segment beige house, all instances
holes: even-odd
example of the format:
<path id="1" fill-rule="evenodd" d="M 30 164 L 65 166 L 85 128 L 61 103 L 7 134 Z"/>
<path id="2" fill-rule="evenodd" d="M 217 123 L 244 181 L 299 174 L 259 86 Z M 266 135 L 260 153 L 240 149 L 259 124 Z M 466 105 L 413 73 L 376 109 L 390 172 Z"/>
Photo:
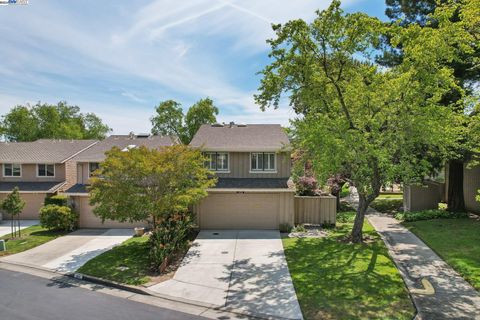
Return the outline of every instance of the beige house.
<path id="1" fill-rule="evenodd" d="M 22 213 L 20 214 L 21 219 L 38 219 L 39 215 L 39 210 L 43 204 L 45 197 L 67 189 L 76 183 L 77 178 L 76 173 L 76 163 L 72 158 L 96 144 L 97 140 L 59 140 L 42 139 L 32 142 L 0 142 L 0 165 L 1 169 L 0 182 L 0 202 L 16 187 L 18 187 L 22 198 L 26 203 Z"/>
<path id="2" fill-rule="evenodd" d="M 99 166 L 99 163 L 103 161 L 106 157 L 105 153 L 115 147 L 125 149 L 143 146 L 150 148 L 159 148 L 172 145 L 176 143 L 175 139 L 170 137 L 143 135 L 129 135 L 113 135 L 99 142 L 90 148 L 72 158 L 75 163 L 75 169 L 76 183 L 72 185 L 62 193 L 71 196 L 74 207 L 80 214 L 79 227 L 86 228 L 124 228 L 128 227 L 139 226 L 139 224 L 122 223 L 116 221 L 108 220 L 102 223 L 101 219 L 97 217 L 93 214 L 93 208 L 89 203 L 89 195 L 87 189 L 91 175 Z"/>
<path id="3" fill-rule="evenodd" d="M 281 125 L 259 124 L 242 125 L 231 123 L 226 125 L 219 124 L 209 125 L 202 125 L 190 143 L 191 147 L 200 148 L 208 158 L 205 165 L 217 174 L 218 182 L 216 186 L 208 190 L 209 195 L 194 208 L 200 228 L 205 229 L 278 229 L 280 224 L 286 223 L 294 226 L 294 190 L 289 188 L 287 184 L 291 173 L 290 142 Z"/>

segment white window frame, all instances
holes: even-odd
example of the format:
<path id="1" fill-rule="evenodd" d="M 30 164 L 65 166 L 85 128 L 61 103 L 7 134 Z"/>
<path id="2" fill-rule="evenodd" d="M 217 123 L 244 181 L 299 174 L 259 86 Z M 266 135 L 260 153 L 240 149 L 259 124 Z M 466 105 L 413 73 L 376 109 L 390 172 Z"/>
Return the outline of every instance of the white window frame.
<path id="1" fill-rule="evenodd" d="M 16 163 L 3 163 L 2 166 L 3 170 L 2 175 L 3 173 L 3 177 L 8 178 L 21 178 L 23 173 L 23 171 L 22 164 Z M 12 165 L 12 175 L 5 175 L 5 165 Z M 13 175 L 13 167 L 16 165 L 18 165 L 20 169 L 20 175 L 18 176 Z"/>
<path id="2" fill-rule="evenodd" d="M 55 165 L 54 163 L 38 163 L 36 166 L 36 177 L 39 178 L 55 178 L 56 174 L 56 170 Z M 48 176 L 47 173 L 47 169 L 45 166 L 45 174 L 47 175 L 43 176 L 39 175 L 39 166 L 42 165 L 46 165 L 44 166 L 51 165 L 53 166 L 53 176 Z"/>
<path id="3" fill-rule="evenodd" d="M 210 160 L 211 155 L 215 155 L 215 157 L 218 157 L 219 154 L 223 154 L 227 155 L 227 168 L 225 169 L 218 170 L 218 161 L 219 160 L 215 159 L 215 168 L 213 168 L 212 169 L 211 164 L 213 162 L 209 161 L 209 165 L 207 167 L 208 169 L 217 173 L 230 173 L 230 153 L 228 152 L 204 152 L 204 155 L 209 157 Z"/>
<path id="4" fill-rule="evenodd" d="M 277 173 L 277 156 L 275 152 L 251 152 L 249 158 L 250 173 Z M 259 155 L 259 154 L 263 155 L 262 158 L 262 160 L 264 156 L 267 155 L 273 154 L 274 160 L 274 168 L 272 169 L 263 169 L 265 168 L 259 169 L 253 169 L 252 166 L 252 157 L 254 154 Z M 256 160 L 257 166 L 258 168 L 258 155 Z M 263 168 L 263 163 L 262 166 Z"/>
<path id="5" fill-rule="evenodd" d="M 88 167 L 89 177 L 92 177 L 91 163 L 92 164 L 94 163 L 98 165 L 99 168 L 100 163 L 98 162 L 88 162 Z"/>

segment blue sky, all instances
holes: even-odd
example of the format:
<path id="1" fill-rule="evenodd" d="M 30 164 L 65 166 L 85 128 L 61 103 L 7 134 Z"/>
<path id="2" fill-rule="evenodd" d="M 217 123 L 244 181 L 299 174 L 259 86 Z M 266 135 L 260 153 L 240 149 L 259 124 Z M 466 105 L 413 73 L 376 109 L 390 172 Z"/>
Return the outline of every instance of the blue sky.
<path id="1" fill-rule="evenodd" d="M 31 0 L 28 6 L 0 6 L 0 114 L 5 114 L 13 105 L 39 101 L 53 103 L 62 100 L 80 106 L 83 112 L 96 112 L 118 134 L 133 132 L 149 132 L 151 127 L 149 119 L 159 101 L 173 99 L 182 103 L 185 109 L 200 98 L 211 97 L 220 109 L 219 120 L 252 123 L 279 123 L 285 125 L 294 115 L 287 104 L 276 110 L 260 111 L 252 99 L 261 79 L 256 75 L 268 62 L 268 47 L 264 40 L 273 36 L 270 24 L 284 22 L 294 18 L 313 19 L 315 10 L 327 7 L 330 1 L 294 0 L 261 0 L 129 1 L 97 0 L 67 1 Z M 348 12 L 361 11 L 384 19 L 384 0 L 344 0 L 343 7 Z"/>

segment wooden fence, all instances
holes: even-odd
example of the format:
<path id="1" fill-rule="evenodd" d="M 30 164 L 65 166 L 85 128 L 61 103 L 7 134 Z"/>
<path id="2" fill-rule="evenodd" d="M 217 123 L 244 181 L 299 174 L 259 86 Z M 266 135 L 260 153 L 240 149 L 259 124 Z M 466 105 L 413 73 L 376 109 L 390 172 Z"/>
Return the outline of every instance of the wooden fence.
<path id="1" fill-rule="evenodd" d="M 336 197 L 332 196 L 315 196 L 311 197 L 303 196 L 295 196 L 294 202 L 295 206 L 295 224 L 301 224 L 305 223 L 316 224 L 336 224 L 336 214 L 337 210 L 336 205 Z"/>

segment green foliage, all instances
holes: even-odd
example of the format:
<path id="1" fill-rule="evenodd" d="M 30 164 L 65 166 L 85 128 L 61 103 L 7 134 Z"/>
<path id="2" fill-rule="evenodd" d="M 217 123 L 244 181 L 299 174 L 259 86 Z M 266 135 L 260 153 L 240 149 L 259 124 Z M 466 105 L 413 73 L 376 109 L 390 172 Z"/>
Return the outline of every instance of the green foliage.
<path id="1" fill-rule="evenodd" d="M 477 190 L 477 192 L 476 201 L 480 202 L 480 190 Z"/>
<path id="2" fill-rule="evenodd" d="M 113 248 L 90 260 L 80 268 L 77 272 L 88 275 L 121 283 L 132 285 L 139 285 L 149 282 L 150 268 L 151 266 L 149 257 L 150 247 L 148 243 L 149 236 L 135 237 L 127 240 L 120 245 Z"/>
<path id="3" fill-rule="evenodd" d="M 299 224 L 295 226 L 292 230 L 292 232 L 299 233 L 306 232 L 306 229 L 304 225 L 303 224 Z"/>
<path id="4" fill-rule="evenodd" d="M 180 103 L 172 100 L 162 101 L 156 108 L 156 115 L 151 118 L 151 121 L 153 126 L 151 130 L 153 134 L 177 136 L 183 144 L 189 144 L 195 134 L 202 124 L 212 124 L 216 122 L 216 115 L 218 115 L 218 109 L 210 98 L 206 98 L 200 100 L 190 107 L 186 115 L 185 116 Z"/>
<path id="5" fill-rule="evenodd" d="M 352 211 L 346 211 L 338 212 L 336 217 L 336 221 L 339 223 L 353 223 L 355 219 L 356 211 L 354 210 L 350 210 Z"/>
<path id="6" fill-rule="evenodd" d="M 11 109 L 6 115 L 2 116 L 0 123 L 1 131 L 7 141 L 33 141 L 39 139 L 103 139 L 111 129 L 100 120 L 95 114 L 91 113 L 84 114 L 80 112 L 80 108 L 76 106 L 69 106 L 66 102 L 62 101 L 56 105 L 42 104 L 39 101 L 36 105 L 17 106 Z"/>
<path id="7" fill-rule="evenodd" d="M 355 211 L 355 210 L 348 202 L 344 201 L 340 201 L 339 204 L 338 209 L 337 207 L 337 212 L 344 212 Z"/>
<path id="8" fill-rule="evenodd" d="M 73 231 L 77 227 L 79 218 L 79 214 L 71 209 L 70 207 L 65 206 L 61 206 L 53 204 L 43 206 L 40 210 L 40 222 L 41 226 L 50 230 L 54 230 Z"/>
<path id="9" fill-rule="evenodd" d="M 376 199 L 370 204 L 370 208 L 371 207 L 377 211 L 383 213 L 395 213 L 399 211 L 403 205 L 403 199 Z"/>
<path id="10" fill-rule="evenodd" d="M 428 210 L 413 212 L 405 212 L 397 213 L 395 216 L 396 219 L 408 222 L 424 220 L 428 220 L 444 218 L 451 219 L 467 218 L 469 214 L 462 212 L 457 213 L 444 210 L 436 209 L 434 210 Z"/>
<path id="11" fill-rule="evenodd" d="M 165 259 L 170 259 L 177 253 L 187 248 L 188 244 L 188 236 L 195 226 L 193 214 L 189 212 L 182 212 L 184 213 L 173 214 L 166 217 L 160 221 L 156 229 L 154 229 L 152 234 L 149 239 L 150 251 L 149 250 L 151 264 L 154 270 L 159 270 L 162 264 L 171 262 Z"/>
<path id="12" fill-rule="evenodd" d="M 125 152 L 116 147 L 107 152 L 107 156 L 99 170 L 99 175 L 91 178 L 90 202 L 94 207 L 94 214 L 103 220 L 108 219 L 124 222 L 150 221 L 154 226 L 172 214 L 186 212 L 190 206 L 196 203 L 207 195 L 206 189 L 214 185 L 216 181 L 209 170 L 204 167 L 204 158 L 201 152 L 182 145 L 176 145 L 157 150 L 144 147 L 130 149 Z"/>
<path id="13" fill-rule="evenodd" d="M 345 183 L 342 187 L 340 194 L 340 198 L 344 198 L 349 196 L 350 195 L 350 191 L 349 187 L 350 187 L 348 183 Z"/>
<path id="14" fill-rule="evenodd" d="M 448 158 L 457 143 L 458 134 L 464 114 L 445 107 L 440 103 L 442 96 L 453 88 L 458 89 L 451 70 L 441 63 L 455 58 L 455 50 L 450 49 L 452 42 L 445 42 L 452 34 L 450 29 L 447 35 L 426 33 L 414 26 L 406 30 L 384 24 L 379 20 L 360 13 L 346 14 L 341 10 L 339 1 L 334 1 L 327 10 L 319 12 L 312 23 L 296 20 L 274 26 L 276 37 L 270 41 L 272 63 L 262 71 L 263 77 L 256 100 L 262 109 L 278 106 L 284 94 L 288 94 L 292 106 L 299 117 L 292 121 L 296 147 L 306 152 L 313 162 L 314 170 L 319 180 L 325 180 L 332 175 L 339 172 L 346 174 L 358 190 L 361 209 L 358 214 L 363 216 L 370 202 L 378 196 L 381 186 L 391 181 L 409 182 L 421 179 L 435 169 L 435 162 L 429 160 Z M 402 64 L 388 69 L 380 68 L 371 56 L 386 32 L 398 32 L 404 46 L 405 57 Z M 353 241 L 360 241 L 363 219 L 359 219 L 352 232 Z M 456 35 L 453 41 L 458 43 L 459 39 Z"/>
<path id="15" fill-rule="evenodd" d="M 64 206 L 68 206 L 68 197 L 64 195 L 53 195 L 55 196 L 46 197 L 44 201 L 44 205 L 51 205 Z"/>
<path id="16" fill-rule="evenodd" d="M 20 196 L 18 187 L 15 187 L 10 194 L 8 194 L 6 198 L 1 202 L 1 209 L 5 211 L 8 214 L 12 216 L 16 216 L 20 214 L 22 211 L 25 205 L 25 201 L 22 200 Z"/>
<path id="17" fill-rule="evenodd" d="M 279 225 L 279 229 L 281 233 L 290 233 L 292 230 L 292 226 L 288 223 L 283 223 Z"/>

